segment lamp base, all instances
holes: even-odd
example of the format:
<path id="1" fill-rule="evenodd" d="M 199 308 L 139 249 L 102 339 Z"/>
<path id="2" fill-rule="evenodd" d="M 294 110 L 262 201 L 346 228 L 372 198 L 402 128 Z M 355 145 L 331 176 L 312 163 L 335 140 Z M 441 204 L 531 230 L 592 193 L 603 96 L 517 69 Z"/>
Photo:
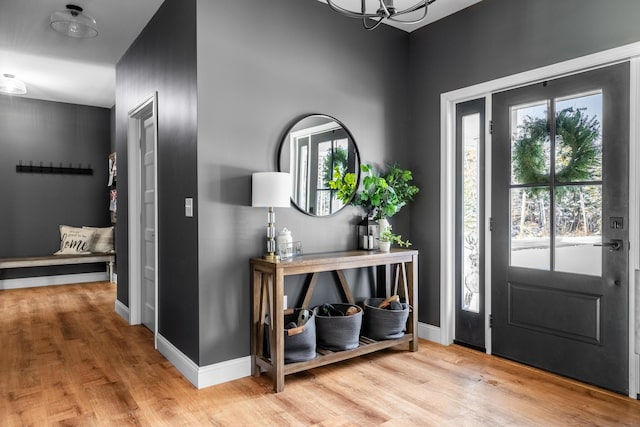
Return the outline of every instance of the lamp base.
<path id="1" fill-rule="evenodd" d="M 273 253 L 269 253 L 264 255 L 263 254 L 263 259 L 264 259 L 271 262 L 279 262 L 280 260 L 280 256 Z"/>

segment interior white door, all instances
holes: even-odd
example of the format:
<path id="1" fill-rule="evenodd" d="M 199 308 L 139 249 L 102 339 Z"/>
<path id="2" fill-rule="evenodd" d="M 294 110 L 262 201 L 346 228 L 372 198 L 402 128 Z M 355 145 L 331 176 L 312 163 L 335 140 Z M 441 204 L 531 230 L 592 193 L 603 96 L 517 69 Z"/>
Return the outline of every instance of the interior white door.
<path id="1" fill-rule="evenodd" d="M 146 327 L 155 332 L 155 314 L 156 298 L 155 291 L 156 287 L 155 278 L 156 263 L 155 246 L 156 235 L 155 212 L 155 193 L 156 189 L 155 174 L 155 135 L 154 116 L 140 120 L 141 126 L 140 138 L 141 160 L 141 237 L 141 258 L 142 263 L 141 276 L 142 287 L 141 291 L 142 313 L 142 322 Z"/>

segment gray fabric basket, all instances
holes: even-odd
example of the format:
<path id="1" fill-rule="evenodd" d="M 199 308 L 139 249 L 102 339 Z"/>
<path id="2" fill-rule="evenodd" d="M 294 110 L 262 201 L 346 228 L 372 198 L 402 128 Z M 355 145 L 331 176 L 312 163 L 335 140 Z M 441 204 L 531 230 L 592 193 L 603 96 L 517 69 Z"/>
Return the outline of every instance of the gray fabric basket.
<path id="1" fill-rule="evenodd" d="M 363 335 L 374 340 L 381 340 L 402 338 L 406 330 L 406 324 L 408 317 L 410 308 L 407 303 L 402 303 L 403 310 L 391 310 L 378 308 L 378 306 L 385 298 L 371 298 L 364 301 L 365 310 L 363 324 Z"/>
<path id="2" fill-rule="evenodd" d="M 284 333 L 284 359 L 285 363 L 299 362 L 314 359 L 316 356 L 316 332 L 315 317 L 313 311 L 305 309 L 294 309 L 292 314 L 285 314 L 284 319 L 285 328 Z M 310 317 L 302 327 L 293 328 L 286 326 L 292 322 L 296 322 L 301 311 L 306 311 Z"/>
<path id="3" fill-rule="evenodd" d="M 284 359 L 285 363 L 289 363 L 300 362 L 314 359 L 317 355 L 316 350 L 316 332 L 315 317 L 312 310 L 298 308 L 286 310 L 284 317 Z M 268 314 L 265 319 L 264 331 L 264 344 L 263 351 L 266 357 L 270 357 L 270 350 L 269 327 L 270 320 Z M 287 326 L 292 322 L 297 323 L 299 315 L 303 310 L 307 312 L 309 318 L 303 326 L 294 328 Z"/>
<path id="4" fill-rule="evenodd" d="M 330 304 L 335 308 L 343 313 L 350 307 L 355 307 L 359 310 L 356 314 L 349 316 L 328 316 L 320 315 L 318 311 L 321 306 L 315 307 L 314 312 L 316 320 L 317 336 L 317 346 L 332 351 L 339 351 L 355 349 L 359 346 L 359 339 L 362 322 L 363 311 L 360 307 L 350 304 Z"/>

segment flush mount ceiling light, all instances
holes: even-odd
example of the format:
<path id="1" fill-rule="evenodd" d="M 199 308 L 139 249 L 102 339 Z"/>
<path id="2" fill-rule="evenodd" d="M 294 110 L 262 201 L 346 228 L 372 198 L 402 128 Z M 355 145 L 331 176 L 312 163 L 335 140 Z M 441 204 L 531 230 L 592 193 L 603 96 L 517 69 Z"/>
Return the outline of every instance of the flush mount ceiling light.
<path id="1" fill-rule="evenodd" d="M 25 83 L 15 78 L 15 76 L 11 74 L 3 74 L 0 78 L 0 93 L 14 95 L 19 95 L 26 94 L 26 88 Z"/>
<path id="2" fill-rule="evenodd" d="M 402 6 L 405 8 L 400 10 L 393 3 L 401 3 L 401 0 L 361 0 L 361 5 L 360 10 L 351 10 L 344 5 L 344 0 L 325 0 L 332 10 L 350 17 L 362 19 L 363 27 L 368 30 L 372 30 L 378 27 L 385 19 L 399 23 L 410 24 L 418 23 L 427 17 L 427 7 L 436 0 L 423 0 L 416 3 L 411 6 Z M 418 17 L 402 19 L 401 16 L 410 13 L 421 11 Z"/>
<path id="3" fill-rule="evenodd" d="M 65 11 L 56 11 L 51 14 L 50 21 L 51 28 L 60 33 L 70 37 L 79 38 L 90 38 L 98 35 L 96 20 L 91 17 L 83 13 L 83 8 L 72 4 L 68 4 Z"/>

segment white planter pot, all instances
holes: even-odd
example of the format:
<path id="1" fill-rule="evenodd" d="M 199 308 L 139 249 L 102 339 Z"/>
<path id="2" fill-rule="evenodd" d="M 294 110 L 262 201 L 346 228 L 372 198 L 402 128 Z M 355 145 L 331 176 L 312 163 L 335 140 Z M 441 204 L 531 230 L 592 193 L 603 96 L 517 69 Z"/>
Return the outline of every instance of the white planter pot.
<path id="1" fill-rule="evenodd" d="M 384 252 L 390 252 L 391 242 L 380 241 L 379 244 L 379 251 Z"/>

